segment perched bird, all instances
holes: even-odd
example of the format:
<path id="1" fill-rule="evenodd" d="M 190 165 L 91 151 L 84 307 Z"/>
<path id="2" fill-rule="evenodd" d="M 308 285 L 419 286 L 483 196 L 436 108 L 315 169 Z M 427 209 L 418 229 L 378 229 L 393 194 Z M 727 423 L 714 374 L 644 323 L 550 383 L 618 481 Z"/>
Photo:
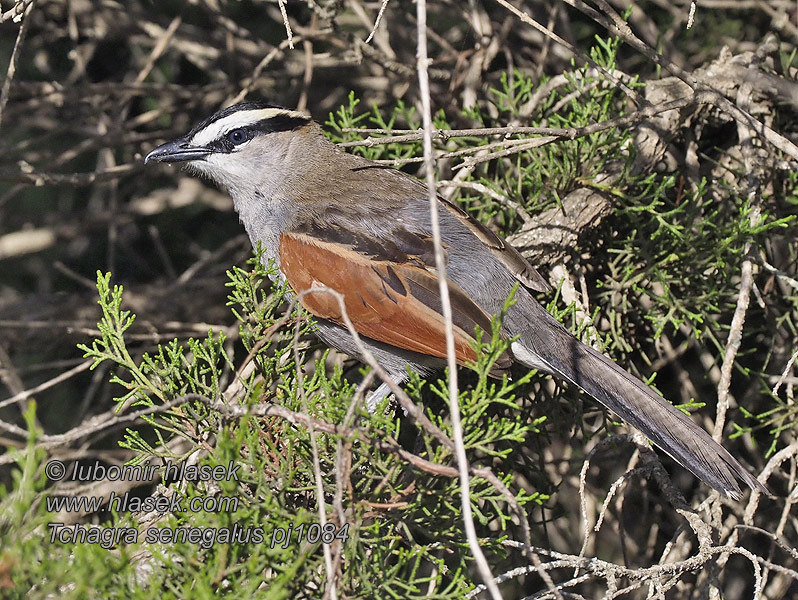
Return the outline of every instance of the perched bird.
<path id="1" fill-rule="evenodd" d="M 347 313 L 362 340 L 397 384 L 407 380 L 407 366 L 424 375 L 445 365 L 445 329 L 434 257 L 427 187 L 412 176 L 345 152 L 325 137 L 317 124 L 301 113 L 261 103 L 242 103 L 219 111 L 184 136 L 155 148 L 145 157 L 145 162 L 187 163 L 190 170 L 210 178 L 229 193 L 254 246 L 259 242 L 297 294 L 323 284 L 343 294 Z M 529 291 L 547 291 L 547 283 L 516 249 L 454 205 L 440 198 L 440 234 L 445 249 L 458 364 L 476 359 L 473 343 L 477 326 L 484 332 L 491 332 L 491 317 L 501 311 L 515 284 L 519 282 L 514 304 L 504 316 L 502 334 L 516 340 L 494 366 L 494 376 L 506 370 L 515 362 L 556 375 L 577 386 L 643 433 L 670 456 L 716 490 L 735 500 L 743 496 L 738 480 L 759 491 L 765 488 L 728 452 L 683 413 L 602 354 L 578 341 L 538 303 Z M 359 350 L 344 325 L 337 300 L 328 293 L 310 293 L 301 297 L 302 306 L 317 317 L 319 337 L 327 344 L 357 358 Z M 383 383 L 376 396 L 388 393 Z"/>

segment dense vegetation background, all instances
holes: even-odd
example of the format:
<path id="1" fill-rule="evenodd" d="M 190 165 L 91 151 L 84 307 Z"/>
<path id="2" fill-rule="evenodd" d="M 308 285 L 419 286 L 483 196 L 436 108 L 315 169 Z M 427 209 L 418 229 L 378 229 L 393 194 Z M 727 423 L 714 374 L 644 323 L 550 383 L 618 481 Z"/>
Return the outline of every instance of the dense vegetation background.
<path id="1" fill-rule="evenodd" d="M 256 259 L 226 195 L 174 167 L 143 165 L 144 154 L 234 100 L 260 99 L 310 112 L 345 147 L 422 177 L 416 2 L 216 0 L 3 0 L 0 8 L 0 292 L 0 597 L 463 598 L 487 593 L 465 537 L 444 381 L 410 381 L 405 401 L 419 408 L 366 414 L 362 397 L 375 382 L 358 363 L 318 345 L 306 316 L 287 303 Z M 720 498 L 583 395 L 547 377 L 518 370 L 511 382 L 486 379 L 503 342 L 494 339 L 473 369 L 460 372 L 461 405 L 476 529 L 490 569 L 505 598 L 783 598 L 798 594 L 795 431 L 798 151 L 796 144 L 798 11 L 791 0 L 702 0 L 695 11 L 688 1 L 441 0 L 427 2 L 429 70 L 439 191 L 509 239 L 533 261 L 557 291 L 539 298 L 566 325 L 687 410 L 766 482 L 775 495 L 732 502 Z M 159 464 L 165 461 L 242 466 L 236 477 L 213 484 L 153 476 L 147 481 L 70 481 L 70 474 L 90 465 Z M 102 506 L 67 512 L 47 503 L 54 498 L 107 497 L 112 493 L 139 498 L 237 499 L 237 510 L 121 511 Z M 139 539 L 97 543 L 53 539 L 53 522 L 96 534 L 130 528 Z M 274 545 L 275 534 L 325 521 L 343 535 Z M 145 539 L 151 528 L 194 530 L 210 543 Z M 261 528 L 264 539 L 223 541 L 217 533 Z M 44 475 L 51 459 L 65 463 L 65 482 Z"/>

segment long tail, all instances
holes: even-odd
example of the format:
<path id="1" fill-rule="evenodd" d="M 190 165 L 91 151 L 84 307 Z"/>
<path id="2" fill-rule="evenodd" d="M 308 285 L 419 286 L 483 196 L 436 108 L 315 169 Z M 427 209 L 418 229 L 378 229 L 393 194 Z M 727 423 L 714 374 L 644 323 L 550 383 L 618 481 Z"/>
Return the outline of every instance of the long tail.
<path id="1" fill-rule="evenodd" d="M 541 308 L 541 314 L 532 322 L 528 320 L 530 328 L 511 348 L 518 361 L 532 368 L 539 368 L 557 375 L 576 385 L 644 434 L 655 444 L 711 487 L 734 499 L 741 499 L 742 493 L 738 480 L 753 488 L 769 493 L 765 487 L 703 429 L 638 379 L 595 350 L 581 343 Z"/>

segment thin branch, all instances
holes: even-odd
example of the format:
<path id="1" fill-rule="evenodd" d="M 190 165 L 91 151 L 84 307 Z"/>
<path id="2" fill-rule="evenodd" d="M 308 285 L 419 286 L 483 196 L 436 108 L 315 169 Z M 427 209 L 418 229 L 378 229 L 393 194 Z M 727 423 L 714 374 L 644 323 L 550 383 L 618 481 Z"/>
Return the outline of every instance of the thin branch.
<path id="1" fill-rule="evenodd" d="M 0 24 L 10 20 L 18 22 L 24 18 L 24 13 L 36 0 L 17 0 L 16 4 L 10 9 L 0 15 Z"/>
<path id="2" fill-rule="evenodd" d="M 460 483 L 461 501 L 466 537 L 481 576 L 491 595 L 494 600 L 501 600 L 502 596 L 491 572 L 490 567 L 480 547 L 472 514 L 468 459 L 465 451 L 460 413 L 452 312 L 446 273 L 446 264 L 441 237 L 435 178 L 435 165 L 433 160 L 431 107 L 428 70 L 429 62 L 427 51 L 427 21 L 426 0 L 417 0 L 416 12 L 417 20 L 417 65 L 424 132 L 423 145 L 431 224 L 433 236 L 435 259 L 443 315 L 445 320 L 445 331 L 450 411 Z"/>
<path id="3" fill-rule="evenodd" d="M 744 257 L 741 269 L 738 298 L 730 326 L 721 369 L 721 377 L 718 386 L 718 398 L 717 415 L 712 439 L 721 442 L 729 403 L 731 378 L 742 339 L 743 328 L 750 300 L 750 296 L 754 281 L 752 242 L 747 240 L 744 247 Z M 749 223 L 753 228 L 758 224 L 761 213 L 760 201 L 761 196 L 760 185 L 761 181 L 760 174 L 761 167 L 757 162 L 753 147 L 753 138 L 755 131 L 739 121 L 737 128 L 744 162 L 747 171 L 749 204 L 751 208 L 749 215 Z M 745 81 L 738 91 L 738 103 L 749 103 L 751 96 L 751 85 Z"/>
<path id="4" fill-rule="evenodd" d="M 601 72 L 604 76 L 628 96 L 633 103 L 638 106 L 647 106 L 648 102 L 636 92 L 627 86 L 625 83 L 596 62 L 586 54 L 582 52 L 566 40 L 555 34 L 530 17 L 528 13 L 517 8 L 506 0 L 493 0 L 514 14 L 523 22 L 531 26 L 546 36 L 569 50 L 575 57 Z"/>
<path id="5" fill-rule="evenodd" d="M 313 469 L 316 487 L 316 501 L 320 524 L 323 530 L 327 523 L 324 488 L 319 455 L 318 443 L 314 426 L 311 422 L 307 428 L 309 434 L 313 461 Z M 304 384 L 304 371 L 299 352 L 299 338 L 301 321 L 297 320 L 294 329 L 293 353 L 295 365 L 297 389 L 301 400 L 302 409 L 305 414 L 310 414 Z M 324 597 L 333 600 L 337 600 L 337 589 L 330 544 L 322 544 L 325 568 L 327 575 Z"/>
<path id="6" fill-rule="evenodd" d="M 777 278 L 785 283 L 798 292 L 798 280 L 797 280 L 788 274 L 778 269 L 766 261 L 761 256 L 755 255 L 752 258 L 766 271 L 772 274 Z"/>
<path id="7" fill-rule="evenodd" d="M 495 200 L 504 206 L 510 209 L 522 219 L 526 223 L 531 223 L 532 219 L 523 206 L 506 196 L 496 191 L 481 183 L 470 181 L 459 181 L 448 180 L 436 182 L 436 185 L 439 189 L 448 187 L 470 189 L 487 196 Z"/>
<path id="8" fill-rule="evenodd" d="M 525 127 L 512 125 L 506 127 L 447 130 L 432 129 L 431 138 L 444 141 L 456 137 L 465 137 L 499 135 L 507 137 L 515 135 L 540 135 L 572 140 L 610 129 L 627 127 L 659 114 L 673 110 L 678 110 L 710 99 L 695 95 L 676 99 L 662 104 L 650 105 L 623 116 L 581 127 L 571 128 Z M 392 133 L 401 134 L 382 137 L 369 137 L 363 140 L 345 142 L 338 145 L 343 148 L 361 146 L 372 147 L 378 145 L 393 143 L 403 143 L 423 139 L 424 131 L 411 130 L 359 129 L 349 128 L 342 131 L 348 132 L 373 134 Z"/>
<path id="9" fill-rule="evenodd" d="M 0 170 L 0 181 L 26 183 L 38 186 L 47 185 L 60 185 L 87 186 L 96 182 L 112 180 L 136 171 L 143 167 L 137 163 L 130 164 L 122 164 L 92 172 L 65 174 L 30 171 L 20 171 Z"/>
<path id="10" fill-rule="evenodd" d="M 782 384 L 786 381 L 793 366 L 798 358 L 798 350 L 797 348 L 788 361 L 782 373 L 778 379 L 776 383 L 772 389 L 772 393 L 774 396 L 777 395 L 780 388 Z"/>
<path id="11" fill-rule="evenodd" d="M 704 97 L 703 103 L 712 104 L 725 112 L 741 125 L 746 126 L 757 133 L 776 148 L 798 160 L 798 146 L 734 104 L 720 92 L 709 85 L 697 81 L 695 77 L 681 68 L 649 46 L 634 34 L 629 26 L 605 0 L 594 0 L 607 14 L 602 14 L 580 0 L 563 0 L 568 4 L 578 9 L 604 27 L 610 33 L 617 36 L 657 65 L 668 71 L 692 89 L 697 97 Z M 495 0 L 503 5 L 506 0 Z"/>
<path id="12" fill-rule="evenodd" d="M 145 65 L 139 72 L 134 80 L 133 85 L 138 85 L 143 83 L 152 71 L 156 63 L 164 54 L 176 32 L 182 23 L 182 17 L 178 15 L 170 23 L 166 30 L 160 36 L 149 56 Z"/>
<path id="13" fill-rule="evenodd" d="M 285 6 L 285 0 L 278 0 L 279 7 L 285 28 L 288 44 L 290 49 L 294 49 L 294 42 L 293 35 L 288 17 Z"/>
<path id="14" fill-rule="evenodd" d="M 97 416 L 84 422 L 79 426 L 63 434 L 55 435 L 46 435 L 38 437 L 34 446 L 38 449 L 52 449 L 67 445 L 79 440 L 83 441 L 91 434 L 107 430 L 107 429 L 132 423 L 144 416 L 163 413 L 185 402 L 185 398 L 179 397 L 159 405 L 151 406 L 135 412 L 119 415 L 108 412 Z M 0 429 L 5 429 L 24 439 L 30 434 L 26 430 L 0 421 Z M 0 465 L 12 463 L 16 459 L 9 453 L 0 456 Z"/>
<path id="15" fill-rule="evenodd" d="M 33 0 L 27 2 L 20 2 L 12 9 L 0 17 L 1 24 L 8 13 L 14 13 L 12 17 L 16 21 L 17 17 L 22 20 L 18 34 L 13 47 L 5 79 L 0 90 L 0 125 L 2 121 L 3 112 L 9 97 L 10 88 L 15 75 L 21 47 L 27 33 L 28 18 L 33 5 Z M 14 12 L 19 8 L 20 12 Z M 23 15 L 26 10 L 28 12 Z"/>
<path id="16" fill-rule="evenodd" d="M 57 376 L 34 387 L 16 394 L 4 400 L 0 401 L 0 409 L 14 403 L 23 401 L 68 379 L 80 373 L 89 369 L 93 364 L 93 360 L 88 360 L 62 373 Z"/>
<path id="17" fill-rule="evenodd" d="M 696 11 L 697 0 L 691 0 L 690 5 L 686 26 L 687 30 L 691 29 L 693 24 Z"/>
<path id="18" fill-rule="evenodd" d="M 385 11 L 390 0 L 382 0 L 381 6 L 376 19 L 373 27 L 369 35 L 364 43 L 368 45 L 373 38 L 380 24 L 383 17 Z"/>
<path id="19" fill-rule="evenodd" d="M 304 41 L 304 36 L 295 36 L 292 41 L 283 40 L 279 45 L 268 52 L 260 61 L 253 70 L 250 76 L 239 83 L 240 91 L 233 97 L 228 99 L 226 103 L 231 105 L 242 101 L 251 92 L 262 73 L 272 62 L 283 55 L 285 48 L 290 47 L 293 42 Z"/>

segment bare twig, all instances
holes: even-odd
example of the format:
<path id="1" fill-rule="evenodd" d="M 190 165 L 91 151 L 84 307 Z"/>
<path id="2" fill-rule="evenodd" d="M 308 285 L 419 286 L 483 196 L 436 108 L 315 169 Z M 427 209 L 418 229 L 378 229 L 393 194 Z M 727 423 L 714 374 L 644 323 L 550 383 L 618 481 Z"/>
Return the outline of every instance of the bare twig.
<path id="1" fill-rule="evenodd" d="M 446 264 L 441 237 L 438 210 L 438 201 L 436 191 L 432 141 L 432 119 L 428 72 L 429 60 L 427 54 L 427 21 L 426 0 L 417 0 L 416 10 L 417 24 L 417 65 L 424 132 L 423 144 L 424 150 L 424 159 L 435 254 L 435 261 L 442 307 L 442 313 L 445 320 L 445 331 L 450 412 L 460 481 L 461 504 L 466 536 L 481 576 L 493 599 L 500 600 L 501 595 L 478 541 L 472 513 L 468 461 L 465 451 L 460 414 L 452 312 L 446 273 Z"/>
<path id="2" fill-rule="evenodd" d="M 291 27 L 286 10 L 285 5 L 285 0 L 278 0 L 279 6 L 286 32 L 286 36 L 288 43 L 290 49 L 294 49 L 294 40 L 292 31 Z"/>
<path id="3" fill-rule="evenodd" d="M 325 497 L 316 431 L 311 421 L 308 427 L 313 460 L 313 469 L 316 487 L 316 502 L 320 525 L 323 529 L 327 523 L 327 519 Z M 295 323 L 294 334 L 293 351 L 297 381 L 297 388 L 301 401 L 302 409 L 305 414 L 310 414 L 304 384 L 304 372 L 299 350 L 300 320 Z M 325 599 L 336 600 L 338 596 L 337 591 L 336 572 L 333 566 L 330 544 L 322 543 L 325 568 L 327 574 L 324 597 Z"/>
<path id="4" fill-rule="evenodd" d="M 449 138 L 500 135 L 507 137 L 518 135 L 539 135 L 571 140 L 587 136 L 610 129 L 626 127 L 643 121 L 655 115 L 673 110 L 678 110 L 709 99 L 702 96 L 682 97 L 666 103 L 647 106 L 623 116 L 582 127 L 572 128 L 531 127 L 511 125 L 505 127 L 446 130 L 433 129 L 430 136 L 446 142 Z M 371 146 L 393 143 L 403 143 L 422 139 L 424 135 L 423 131 L 411 130 L 356 129 L 344 129 L 348 132 L 375 134 L 400 134 L 381 137 L 369 137 L 363 140 L 340 143 L 340 147 Z"/>
<path id="5" fill-rule="evenodd" d="M 5 107 L 9 97 L 10 88 L 15 75 L 21 47 L 27 33 L 28 18 L 33 5 L 34 0 L 29 0 L 25 2 L 20 2 L 13 8 L 0 16 L 0 24 L 5 20 L 6 15 L 11 14 L 11 18 L 15 20 L 21 19 L 21 25 L 14 44 L 8 66 L 6 76 L 0 89 L 0 124 L 2 124 L 2 118 Z"/>
<path id="6" fill-rule="evenodd" d="M 44 435 L 37 438 L 35 447 L 42 449 L 52 449 L 62 447 L 79 440 L 84 441 L 89 435 L 136 422 L 144 416 L 163 413 L 186 402 L 182 396 L 164 403 L 122 415 L 116 415 L 110 412 L 99 415 L 84 422 L 79 426 L 63 434 L 55 435 Z M 24 439 L 28 436 L 28 432 L 21 428 L 0 421 L 0 428 L 5 430 Z M 0 456 L 0 465 L 13 463 L 15 458 L 8 453 Z"/>
<path id="7" fill-rule="evenodd" d="M 36 0 L 17 0 L 14 6 L 0 15 L 0 24 L 10 20 L 17 22 L 24 19 L 24 14 L 35 1 Z"/>
<path id="8" fill-rule="evenodd" d="M 134 81 L 134 85 L 141 84 L 145 81 L 151 72 L 159 58 L 164 54 L 177 30 L 182 23 L 182 16 L 177 16 L 172 20 L 167 28 L 159 38 L 148 58 L 147 62 L 137 75 Z"/>
<path id="9" fill-rule="evenodd" d="M 83 173 L 63 174 L 29 171 L 16 171 L 0 170 L 0 181 L 13 182 L 21 182 L 39 186 L 46 185 L 62 185 L 85 186 L 98 182 L 112 180 L 141 169 L 141 165 L 136 163 L 122 164 L 92 172 Z"/>
<path id="10" fill-rule="evenodd" d="M 772 389 L 772 394 L 777 395 L 779 390 L 781 386 L 786 380 L 793 366 L 798 358 L 798 348 L 792 355 L 788 361 L 781 375 Z"/>
<path id="11" fill-rule="evenodd" d="M 599 65 L 591 58 L 564 39 L 540 24 L 536 21 L 526 12 L 519 9 L 506 0 L 493 0 L 517 16 L 522 22 L 531 26 L 549 38 L 566 48 L 581 61 L 594 67 L 622 91 L 636 106 L 646 106 L 647 102 L 636 92 L 630 88 L 622 81 L 603 67 Z"/>
<path id="12" fill-rule="evenodd" d="M 510 209 L 522 219 L 526 223 L 530 223 L 532 219 L 523 206 L 506 196 L 480 183 L 471 181 L 461 181 L 447 180 L 437 182 L 436 186 L 440 188 L 445 188 L 449 187 L 469 189 L 485 195 L 495 200 L 504 206 Z"/>
<path id="13" fill-rule="evenodd" d="M 0 401 L 0 409 L 14 403 L 23 401 L 41 392 L 57 385 L 80 373 L 89 369 L 93 364 L 93 360 L 88 360 L 62 373 L 57 376 L 34 387 L 15 394 L 7 399 Z"/>
<path id="14" fill-rule="evenodd" d="M 364 43 L 368 45 L 373 38 L 380 24 L 388 4 L 390 0 L 382 0 L 382 2 L 377 16 L 375 20 L 374 25 L 372 29 Z"/>
<path id="15" fill-rule="evenodd" d="M 702 103 L 712 104 L 729 115 L 741 125 L 747 127 L 766 140 L 776 148 L 798 160 L 798 146 L 733 103 L 710 85 L 699 82 L 691 75 L 657 52 L 636 36 L 629 26 L 605 0 L 593 0 L 605 12 L 604 14 L 586 5 L 580 0 L 563 0 L 568 4 L 580 10 L 656 64 L 670 72 L 692 89 L 696 97 L 703 97 Z M 504 4 L 506 0 L 495 0 Z"/>
<path id="16" fill-rule="evenodd" d="M 697 0 L 691 0 L 689 12 L 686 25 L 686 29 L 691 29 L 693 24 L 696 10 Z"/>
<path id="17" fill-rule="evenodd" d="M 721 377 L 718 387 L 718 400 L 717 415 L 713 437 L 716 441 L 721 442 L 726 414 L 729 404 L 731 377 L 742 339 L 742 333 L 753 285 L 754 263 L 752 256 L 753 243 L 747 240 L 744 247 L 744 259 L 741 269 L 739 291 L 737 302 L 730 327 L 721 368 Z M 760 200 L 761 194 L 760 167 L 757 163 L 752 139 L 756 134 L 755 130 L 738 121 L 738 135 L 748 176 L 748 198 L 751 209 L 749 215 L 749 222 L 752 228 L 758 224 L 761 213 Z M 751 94 L 751 85 L 745 82 L 738 91 L 738 103 L 746 104 L 750 102 Z"/>

